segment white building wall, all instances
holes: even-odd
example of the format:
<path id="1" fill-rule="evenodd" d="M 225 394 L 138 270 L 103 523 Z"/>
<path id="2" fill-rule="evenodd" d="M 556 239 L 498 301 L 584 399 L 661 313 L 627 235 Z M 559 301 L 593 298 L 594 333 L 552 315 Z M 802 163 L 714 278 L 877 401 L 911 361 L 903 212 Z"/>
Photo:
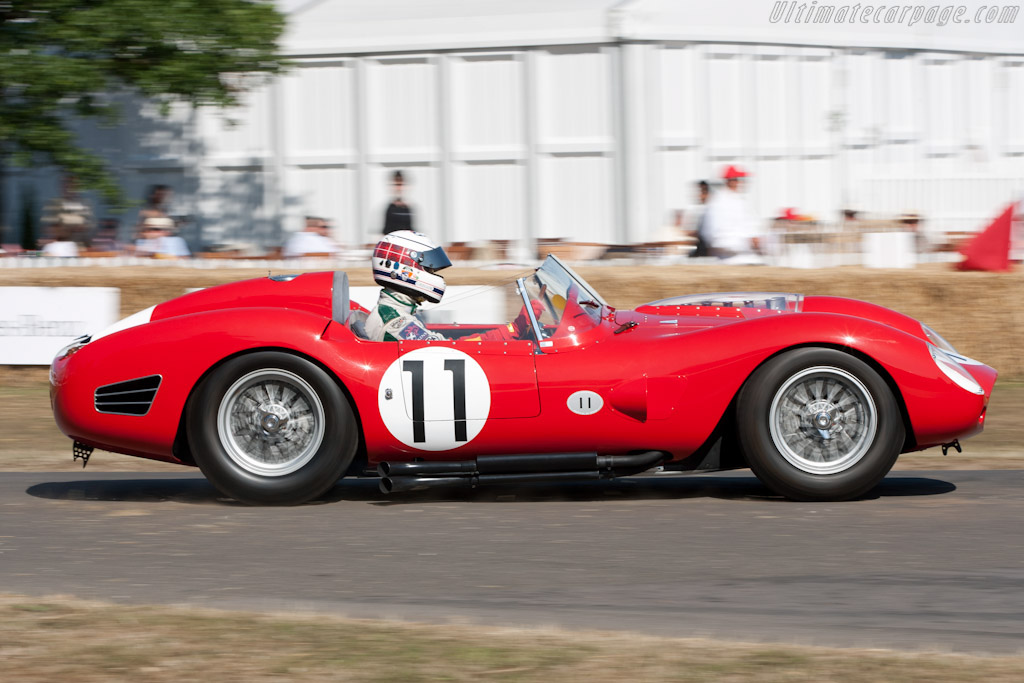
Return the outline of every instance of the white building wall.
<path id="1" fill-rule="evenodd" d="M 608 243 L 647 241 L 678 211 L 692 205 L 696 180 L 715 179 L 726 164 L 738 163 L 753 172 L 749 187 L 751 206 L 766 220 L 788 207 L 833 221 L 845 207 L 882 215 L 919 211 L 932 231 L 976 229 L 1024 190 L 1024 57 L 862 47 L 841 48 L 667 42 L 502 48 L 475 51 L 295 58 L 296 66 L 282 80 L 247 95 L 246 106 L 228 112 L 175 110 L 167 120 L 151 109 L 126 107 L 124 125 L 112 130 L 83 124 L 83 137 L 117 168 L 129 197 L 141 199 L 148 184 L 169 183 L 176 191 L 172 212 L 198 217 L 186 234 L 194 244 L 238 240 L 276 246 L 310 214 L 330 218 L 336 239 L 350 245 L 370 244 L 381 231 L 393 171 L 401 168 L 408 178 L 406 200 L 414 207 L 417 227 L 444 241 L 553 238 Z M 14 238 L 22 186 L 37 186 L 37 210 L 58 188 L 54 174 L 15 171 L 7 190 L 8 239 Z M 125 226 L 134 223 L 134 208 L 123 215 Z"/>

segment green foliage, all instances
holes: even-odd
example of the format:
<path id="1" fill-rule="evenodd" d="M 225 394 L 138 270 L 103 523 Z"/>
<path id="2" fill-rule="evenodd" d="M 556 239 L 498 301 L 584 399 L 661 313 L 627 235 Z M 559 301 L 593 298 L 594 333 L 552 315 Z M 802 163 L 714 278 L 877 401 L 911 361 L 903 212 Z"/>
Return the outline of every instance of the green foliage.
<path id="1" fill-rule="evenodd" d="M 256 81 L 280 72 L 284 64 L 276 53 L 276 43 L 284 27 L 284 17 L 268 2 L 241 0 L 0 0 L 0 163 L 9 158 L 22 165 L 54 163 L 78 178 L 80 185 L 101 191 L 112 202 L 120 201 L 119 189 L 101 160 L 81 148 L 65 124 L 70 114 L 116 121 L 117 111 L 108 98 L 113 93 L 127 91 L 151 98 L 166 106 L 178 100 L 197 106 L 235 104 L 239 94 Z"/>

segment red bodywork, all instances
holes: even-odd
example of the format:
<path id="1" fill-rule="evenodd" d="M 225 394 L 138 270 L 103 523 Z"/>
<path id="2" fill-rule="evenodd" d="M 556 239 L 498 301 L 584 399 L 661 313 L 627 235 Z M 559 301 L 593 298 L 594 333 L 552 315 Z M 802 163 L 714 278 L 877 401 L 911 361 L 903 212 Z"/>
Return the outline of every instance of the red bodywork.
<path id="1" fill-rule="evenodd" d="M 585 452 L 616 454 L 652 450 L 668 452 L 676 463 L 698 452 L 711 439 L 744 382 L 759 365 L 784 350 L 805 345 L 840 348 L 870 362 L 893 387 L 909 428 L 906 450 L 923 449 L 979 433 L 997 372 L 979 363 L 965 366 L 985 392 L 975 395 L 951 382 L 935 365 L 919 322 L 896 312 L 859 301 L 827 297 L 806 297 L 801 312 L 741 308 L 643 305 L 634 311 L 619 311 L 603 306 L 590 324 L 582 324 L 538 345 L 532 341 L 371 342 L 359 338 L 345 325 L 332 319 L 332 273 L 313 273 L 282 281 L 263 278 L 199 291 L 156 306 L 150 322 L 111 334 L 56 358 L 51 369 L 51 401 L 59 428 L 72 439 L 106 450 L 171 462 L 190 462 L 183 423 L 186 404 L 203 376 L 226 359 L 255 350 L 276 349 L 310 358 L 338 379 L 352 402 L 360 423 L 368 463 L 414 459 L 461 460 L 483 454 Z M 479 433 L 467 443 L 439 451 L 415 448 L 395 438 L 382 417 L 384 371 L 401 356 L 427 346 L 451 347 L 465 352 L 479 363 L 489 382 L 490 407 Z M 94 406 L 94 393 L 100 386 L 154 375 L 163 378 L 150 410 L 142 416 L 99 413 Z M 590 416 L 569 410 L 567 399 L 577 391 L 594 392 L 604 399 L 604 408 Z M 567 308 L 564 320 L 589 318 Z"/>

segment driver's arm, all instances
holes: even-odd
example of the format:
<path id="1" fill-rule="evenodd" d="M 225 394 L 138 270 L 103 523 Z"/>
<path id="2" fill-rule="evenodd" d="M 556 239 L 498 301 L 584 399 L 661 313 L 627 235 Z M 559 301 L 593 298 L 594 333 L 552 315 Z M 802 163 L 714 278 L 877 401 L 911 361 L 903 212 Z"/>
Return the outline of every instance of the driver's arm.
<path id="1" fill-rule="evenodd" d="M 515 320 L 505 325 L 501 326 L 482 334 L 464 338 L 469 341 L 506 341 L 527 338 L 532 328 L 529 314 L 525 305 L 524 305 Z M 539 319 L 544 310 L 544 306 L 539 300 L 532 300 L 531 305 L 535 317 Z"/>

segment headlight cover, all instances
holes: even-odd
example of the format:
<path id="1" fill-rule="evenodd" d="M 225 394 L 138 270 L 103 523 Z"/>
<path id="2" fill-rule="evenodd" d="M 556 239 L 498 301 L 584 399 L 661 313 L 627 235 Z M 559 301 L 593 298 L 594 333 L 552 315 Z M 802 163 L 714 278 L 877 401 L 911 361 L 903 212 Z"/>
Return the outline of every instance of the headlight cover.
<path id="1" fill-rule="evenodd" d="M 156 306 L 152 306 L 148 308 L 131 315 L 115 323 L 96 334 L 92 335 L 92 341 L 119 331 L 127 329 L 150 322 L 152 314 Z"/>
<path id="2" fill-rule="evenodd" d="M 961 365 L 954 356 L 941 349 L 930 345 L 929 350 L 934 361 L 940 370 L 953 382 L 965 390 L 977 395 L 984 395 L 984 391 L 980 384 Z"/>
<path id="3" fill-rule="evenodd" d="M 921 325 L 923 333 L 929 342 L 936 347 L 946 352 L 959 355 L 955 348 L 946 340 L 934 330 L 928 326 L 922 323 Z"/>

